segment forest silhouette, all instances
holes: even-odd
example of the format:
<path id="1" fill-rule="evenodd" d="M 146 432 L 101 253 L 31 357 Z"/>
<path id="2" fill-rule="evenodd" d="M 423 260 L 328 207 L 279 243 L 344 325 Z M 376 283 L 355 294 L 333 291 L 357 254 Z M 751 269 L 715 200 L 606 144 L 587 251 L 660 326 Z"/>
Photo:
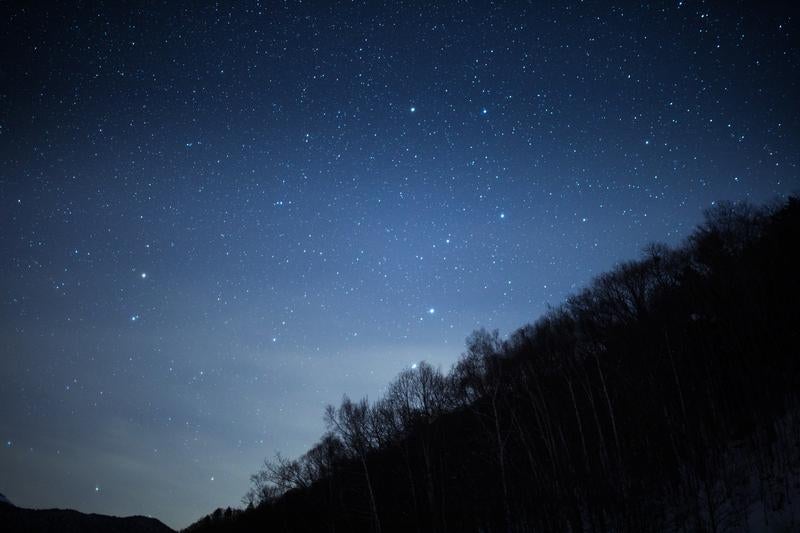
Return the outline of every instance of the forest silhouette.
<path id="1" fill-rule="evenodd" d="M 188 531 L 374 532 L 668 531 L 785 530 L 797 529 L 800 470 L 798 279 L 797 247 L 800 242 L 800 199 L 795 197 L 765 209 L 743 204 L 720 204 L 707 211 L 704 221 L 680 247 L 649 245 L 639 260 L 621 263 L 533 323 L 502 339 L 497 331 L 478 330 L 468 337 L 464 354 L 448 373 L 423 363 L 401 372 L 377 401 L 343 399 L 339 406 L 329 406 L 324 414 L 328 430 L 317 444 L 296 460 L 276 455 L 255 474 L 243 509 L 219 509 L 190 526 Z"/>

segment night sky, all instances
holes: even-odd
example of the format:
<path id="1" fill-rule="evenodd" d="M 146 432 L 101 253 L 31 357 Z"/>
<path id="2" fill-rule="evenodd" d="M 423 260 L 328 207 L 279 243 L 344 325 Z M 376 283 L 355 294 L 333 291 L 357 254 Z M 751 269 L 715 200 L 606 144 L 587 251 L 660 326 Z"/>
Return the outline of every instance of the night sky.
<path id="1" fill-rule="evenodd" d="M 448 370 L 475 327 L 498 328 L 503 335 L 532 320 L 620 260 L 635 258 L 649 241 L 678 244 L 716 201 L 747 200 L 760 205 L 798 191 L 800 143 L 798 17 L 776 2 L 553 3 L 390 2 L 275 2 L 180 6 L 178 2 L 37 3 L 1 4 L 0 21 L 0 491 L 21 507 L 67 507 L 109 514 L 146 514 L 179 528 L 220 506 L 237 505 L 262 460 L 278 451 L 290 457 L 304 452 L 324 431 L 323 407 L 348 395 L 376 399 L 397 372 L 422 359 Z"/>

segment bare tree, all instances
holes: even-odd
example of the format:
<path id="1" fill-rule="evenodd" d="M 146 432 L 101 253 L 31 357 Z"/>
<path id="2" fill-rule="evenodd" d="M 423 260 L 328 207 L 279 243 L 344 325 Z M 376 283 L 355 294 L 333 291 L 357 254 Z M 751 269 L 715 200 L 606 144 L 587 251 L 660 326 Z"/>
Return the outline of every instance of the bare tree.
<path id="1" fill-rule="evenodd" d="M 356 403 L 353 402 L 345 395 L 338 410 L 330 404 L 326 409 L 325 417 L 328 427 L 337 435 L 344 445 L 345 450 L 360 462 L 362 466 L 365 480 L 375 529 L 377 533 L 381 532 L 381 525 L 374 491 L 367 460 L 367 455 L 373 447 L 373 442 L 370 437 L 370 411 L 368 400 L 365 398 Z"/>

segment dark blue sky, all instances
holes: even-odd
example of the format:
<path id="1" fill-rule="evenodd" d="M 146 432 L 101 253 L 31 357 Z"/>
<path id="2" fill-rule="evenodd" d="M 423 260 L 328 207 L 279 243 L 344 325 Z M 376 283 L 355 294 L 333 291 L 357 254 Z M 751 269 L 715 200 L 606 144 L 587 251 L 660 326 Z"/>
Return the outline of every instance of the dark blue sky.
<path id="1" fill-rule="evenodd" d="M 729 199 L 764 203 L 797 191 L 800 142 L 798 103 L 798 17 L 779 3 L 720 2 L 403 2 L 268 2 L 200 7 L 176 2 L 83 2 L 76 6 L 5 4 L 0 9 L 0 354 L 0 490 L 18 505 L 122 514 L 150 514 L 178 528 L 219 506 L 237 504 L 262 459 L 278 450 L 290 456 L 303 452 L 323 432 L 322 409 L 343 395 L 376 397 L 398 371 L 421 359 L 446 368 L 458 358 L 465 337 L 478 326 L 507 332 L 531 320 L 619 260 L 634 258 L 648 241 L 680 242 L 711 204 Z"/>

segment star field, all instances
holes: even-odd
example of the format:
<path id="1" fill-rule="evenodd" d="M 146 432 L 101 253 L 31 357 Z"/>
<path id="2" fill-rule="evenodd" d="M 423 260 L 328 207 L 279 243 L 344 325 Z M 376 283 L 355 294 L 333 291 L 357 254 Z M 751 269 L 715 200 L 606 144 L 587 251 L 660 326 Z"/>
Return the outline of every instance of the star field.
<path id="1" fill-rule="evenodd" d="M 186 7 L 175 2 L 82 4 L 78 7 L 4 5 L 0 97 L 0 439 L 0 490 L 18 505 L 153 516 L 180 528 L 216 507 L 237 504 L 262 459 L 278 451 L 289 456 L 303 452 L 323 430 L 322 407 L 347 395 L 376 397 L 397 372 L 422 360 L 447 367 L 457 359 L 467 334 L 479 326 L 508 332 L 538 316 L 617 261 L 635 257 L 649 241 L 680 242 L 715 202 L 745 200 L 761 204 L 797 191 L 799 145 L 797 16 L 789 8 L 743 2 L 722 6 L 705 2 L 598 2 L 389 2 L 250 2 Z"/>

